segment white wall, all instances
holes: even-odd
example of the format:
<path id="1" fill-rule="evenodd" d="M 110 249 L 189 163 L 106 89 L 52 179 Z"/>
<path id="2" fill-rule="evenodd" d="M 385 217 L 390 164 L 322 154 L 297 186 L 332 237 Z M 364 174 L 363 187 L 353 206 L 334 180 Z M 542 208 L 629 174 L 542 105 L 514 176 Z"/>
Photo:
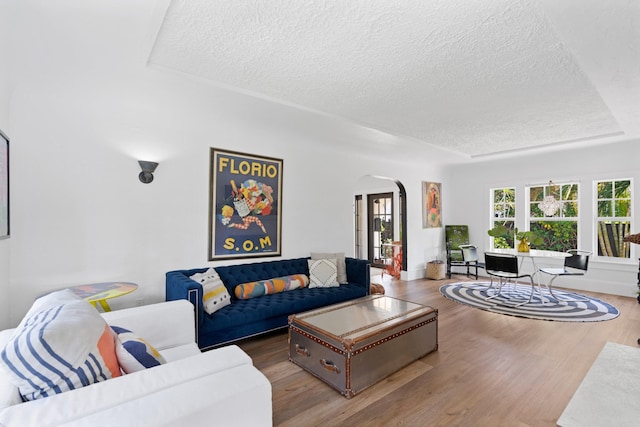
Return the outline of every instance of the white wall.
<path id="1" fill-rule="evenodd" d="M 216 147 L 284 159 L 282 258 L 306 256 L 312 251 L 342 251 L 353 254 L 353 196 L 359 180 L 366 175 L 392 176 L 405 184 L 408 202 L 409 270 L 420 276 L 427 246 L 432 246 L 420 225 L 421 181 L 441 179 L 438 156 L 426 161 L 389 161 L 390 140 L 395 138 L 332 119 L 221 89 L 194 78 L 146 66 L 146 59 L 161 15 L 152 0 L 121 8 L 122 17 L 106 4 L 84 8 L 69 8 L 55 20 L 56 8 L 50 9 L 46 20 L 36 10 L 46 5 L 27 1 L 12 17 L 16 23 L 16 73 L 10 118 L 13 149 L 12 227 L 9 292 L 0 287 L 0 301 L 12 300 L 10 322 L 16 325 L 37 295 L 70 285 L 119 280 L 139 283 L 139 291 L 112 301 L 114 308 L 134 305 L 140 297 L 147 303 L 164 300 L 164 273 L 171 270 L 221 264 L 207 261 L 209 148 Z M 138 159 L 160 162 L 153 183 L 146 185 L 138 182 Z M 364 150 L 345 149 L 346 141 Z"/>
<path id="2" fill-rule="evenodd" d="M 640 156 L 640 146 L 636 140 L 595 147 L 589 146 L 571 150 L 563 150 L 544 155 L 521 156 L 452 167 L 448 179 L 450 189 L 449 196 L 448 223 L 458 222 L 468 224 L 470 228 L 470 240 L 480 248 L 488 248 L 490 243 L 487 231 L 492 224 L 489 215 L 490 189 L 509 186 L 516 186 L 517 209 L 524 210 L 524 189 L 527 184 L 546 183 L 550 179 L 555 182 L 576 181 L 580 182 L 579 199 L 579 247 L 596 252 L 592 244 L 594 238 L 593 181 L 601 179 L 630 178 L 634 180 L 634 199 L 633 212 L 640 212 L 640 170 L 637 165 L 637 160 Z M 560 278 L 554 282 L 559 285 L 627 296 L 636 296 L 637 289 L 638 257 L 640 253 L 640 247 L 632 245 L 631 259 L 612 262 L 591 261 L 586 278 Z M 638 232 L 639 219 L 636 213 L 632 232 Z M 521 230 L 525 228 L 524 217 L 517 225 Z"/>
<path id="3" fill-rule="evenodd" d="M 10 310 L 1 310 L 0 324 L 17 324 L 36 296 L 51 290 L 75 284 L 117 280 L 137 282 L 141 289 L 112 303 L 113 308 L 133 305 L 140 297 L 147 303 L 164 300 L 164 273 L 170 270 L 220 264 L 207 262 L 209 147 L 217 147 L 284 159 L 282 258 L 305 256 L 312 251 L 353 251 L 353 199 L 364 176 L 387 176 L 401 181 L 407 190 L 408 268 L 402 279 L 423 277 L 425 262 L 442 256 L 443 229 L 422 229 L 422 181 L 443 182 L 443 222 L 470 224 L 472 240 L 486 243 L 488 188 L 519 178 L 519 183 L 564 178 L 553 171 L 564 170 L 567 160 L 559 159 L 548 164 L 537 158 L 531 168 L 509 161 L 447 169 L 442 152 L 435 151 L 427 157 L 393 151 L 399 138 L 219 88 L 190 77 L 145 66 L 166 1 L 158 0 L 95 2 L 83 8 L 72 2 L 51 3 L 28 0 L 12 3 L 10 19 L 14 26 L 15 77 L 8 86 L 0 79 L 0 95 L 11 93 L 10 109 L 0 100 L 0 125 L 8 127 L 12 141 L 12 238 L 0 243 L 0 299 L 5 306 L 11 301 Z M 154 183 L 145 186 L 137 180 L 139 159 L 160 162 Z M 572 163 L 575 170 L 616 172 L 613 153 L 605 166 L 599 163 L 599 153 L 591 153 L 584 167 Z M 630 170 L 632 156 L 616 156 Z M 627 281 L 632 265 L 621 273 L 620 283 Z"/>
<path id="4" fill-rule="evenodd" d="M 286 258 L 308 255 L 310 251 L 343 251 L 353 254 L 353 194 L 357 181 L 366 174 L 382 175 L 390 169 L 401 171 L 395 175 L 406 184 L 409 201 L 420 198 L 420 168 L 383 160 L 362 160 L 358 154 L 337 152 L 322 147 L 324 141 L 312 135 L 281 127 L 275 128 L 243 113 L 244 108 L 256 108 L 255 102 L 274 115 L 274 109 L 293 119 L 297 113 L 252 99 L 245 99 L 245 106 L 228 107 L 238 97 L 180 77 L 149 72 L 144 93 L 130 85 L 115 97 L 96 92 L 87 97 L 39 88 L 37 94 L 24 91 L 17 95 L 12 112 L 15 144 L 14 229 L 11 277 L 13 304 L 12 321 L 18 321 L 35 296 L 48 290 L 74 284 L 118 280 L 138 282 L 142 287 L 135 293 L 114 301 L 113 306 L 132 304 L 134 300 L 143 297 L 149 302 L 164 299 L 164 273 L 169 270 L 217 264 L 207 262 L 208 176 L 209 147 L 217 147 L 281 158 L 284 162 L 282 255 Z M 145 185 L 138 181 L 138 158 L 160 161 L 153 184 Z M 420 221 L 418 203 L 409 203 L 410 234 Z M 410 240 L 410 245 L 418 255 L 424 242 Z M 160 97 L 164 102 L 151 102 Z M 148 154 L 136 154 L 145 149 Z M 423 264 L 414 260 L 411 265 Z"/>
<path id="5" fill-rule="evenodd" d="M 362 248 L 361 250 L 363 259 L 368 257 L 368 237 L 369 232 L 368 227 L 368 195 L 384 193 L 393 193 L 394 218 L 394 240 L 398 240 L 400 235 L 399 231 L 400 227 L 400 216 L 401 208 L 399 202 L 399 186 L 389 178 L 383 178 L 367 176 L 359 179 L 354 189 L 354 200 L 356 195 L 362 196 L 361 221 L 361 225 L 362 232 L 360 244 Z"/>
<path id="6" fill-rule="evenodd" d="M 9 26 L 10 24 L 9 13 L 9 0 L 0 0 L 0 59 L 0 100 L 0 129 L 10 138 L 9 124 L 10 85 L 9 82 L 10 76 L 8 68 L 12 62 L 10 58 Z M 0 296 L 8 296 L 10 273 L 10 251 L 11 239 L 0 240 Z M 0 300 L 0 330 L 9 326 L 10 322 L 9 310 L 10 298 L 2 297 Z"/>

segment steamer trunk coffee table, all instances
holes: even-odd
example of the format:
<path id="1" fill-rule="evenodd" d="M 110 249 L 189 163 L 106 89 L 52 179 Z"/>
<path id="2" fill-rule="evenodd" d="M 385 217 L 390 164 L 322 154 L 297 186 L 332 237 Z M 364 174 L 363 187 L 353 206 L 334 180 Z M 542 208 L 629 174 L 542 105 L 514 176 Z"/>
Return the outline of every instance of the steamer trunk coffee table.
<path id="1" fill-rule="evenodd" d="M 414 361 L 437 349 L 438 345 L 437 324 L 438 309 L 382 295 L 371 295 L 362 298 L 290 316 L 289 321 L 289 360 L 327 383 L 348 398 L 388 376 Z"/>

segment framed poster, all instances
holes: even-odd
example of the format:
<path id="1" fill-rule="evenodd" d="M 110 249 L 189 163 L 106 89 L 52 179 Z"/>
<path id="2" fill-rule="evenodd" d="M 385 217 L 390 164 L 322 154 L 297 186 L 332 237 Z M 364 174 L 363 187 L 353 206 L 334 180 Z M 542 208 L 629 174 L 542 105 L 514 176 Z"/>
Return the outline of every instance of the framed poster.
<path id="1" fill-rule="evenodd" d="M 10 229 L 9 188 L 9 138 L 0 131 L 0 239 L 4 239 L 10 237 Z"/>
<path id="2" fill-rule="evenodd" d="M 441 183 L 429 182 L 422 182 L 423 208 L 422 216 L 423 220 L 423 228 L 433 228 L 442 227 L 441 202 Z"/>
<path id="3" fill-rule="evenodd" d="M 209 260 L 275 256 L 281 256 L 281 239 L 282 173 L 283 161 L 279 159 L 211 148 L 210 155 Z"/>

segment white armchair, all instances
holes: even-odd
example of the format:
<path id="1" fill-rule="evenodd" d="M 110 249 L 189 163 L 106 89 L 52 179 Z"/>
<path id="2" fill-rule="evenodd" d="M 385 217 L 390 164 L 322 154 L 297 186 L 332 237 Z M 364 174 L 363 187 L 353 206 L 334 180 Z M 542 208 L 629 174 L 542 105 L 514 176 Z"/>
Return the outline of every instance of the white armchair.
<path id="1" fill-rule="evenodd" d="M 237 346 L 226 346 L 201 354 L 195 342 L 194 316 L 193 305 L 184 299 L 101 314 L 108 323 L 132 330 L 159 350 L 168 363 L 158 366 L 41 399 L 22 403 L 17 388 L 7 380 L 4 372 L 0 370 L 0 426 L 116 426 L 227 426 L 272 426 L 271 385 L 265 376 L 253 366 L 251 358 Z M 0 331 L 0 349 L 4 347 L 12 335 L 12 330 Z"/>

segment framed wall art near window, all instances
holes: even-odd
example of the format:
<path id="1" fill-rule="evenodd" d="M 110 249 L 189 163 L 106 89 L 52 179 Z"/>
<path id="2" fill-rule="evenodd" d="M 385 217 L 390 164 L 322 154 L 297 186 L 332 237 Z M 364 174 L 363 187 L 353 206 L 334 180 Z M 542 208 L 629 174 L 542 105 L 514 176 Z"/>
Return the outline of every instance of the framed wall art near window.
<path id="1" fill-rule="evenodd" d="M 429 182 L 422 182 L 423 207 L 422 210 L 423 228 L 433 228 L 442 227 L 441 196 L 441 183 Z"/>
<path id="2" fill-rule="evenodd" d="M 282 176 L 283 160 L 274 158 L 211 148 L 210 153 L 209 260 L 277 256 L 281 256 L 281 236 Z"/>
<path id="3" fill-rule="evenodd" d="M 4 239 L 10 237 L 10 232 L 9 185 L 9 138 L 0 130 L 0 239 Z"/>

